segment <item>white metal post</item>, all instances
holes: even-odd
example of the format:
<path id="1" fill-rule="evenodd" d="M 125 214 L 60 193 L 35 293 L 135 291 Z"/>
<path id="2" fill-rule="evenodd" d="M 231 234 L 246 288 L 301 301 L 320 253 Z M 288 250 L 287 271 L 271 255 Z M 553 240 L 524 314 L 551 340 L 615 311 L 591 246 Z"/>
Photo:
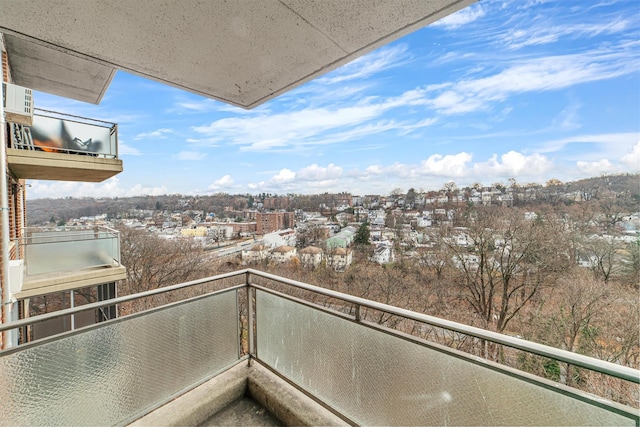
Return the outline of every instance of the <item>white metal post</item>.
<path id="1" fill-rule="evenodd" d="M 16 302 L 12 301 L 9 285 L 9 214 L 7 168 L 7 157 L 6 152 L 7 148 L 5 131 L 6 127 L 5 113 L 3 102 L 0 102 L 0 204 L 1 242 L 2 278 L 2 323 L 5 324 L 17 317 L 17 306 Z M 9 348 L 16 344 L 17 331 L 10 330 L 3 332 L 2 348 Z M 0 84 L 0 99 L 3 99 L 4 87 Z"/>

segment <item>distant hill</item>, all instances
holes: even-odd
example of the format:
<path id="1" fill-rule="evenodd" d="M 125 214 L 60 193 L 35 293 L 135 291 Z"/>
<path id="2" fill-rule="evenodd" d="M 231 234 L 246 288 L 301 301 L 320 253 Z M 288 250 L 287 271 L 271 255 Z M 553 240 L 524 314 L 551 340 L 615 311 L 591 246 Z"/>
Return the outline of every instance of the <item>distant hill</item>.
<path id="1" fill-rule="evenodd" d="M 235 210 L 243 210 L 254 200 L 244 195 L 230 195 L 225 193 L 202 196 L 172 195 L 150 196 L 141 196 L 122 198 L 73 198 L 28 200 L 27 205 L 27 213 L 28 225 L 36 225 L 69 220 L 69 219 L 107 214 L 111 218 L 128 215 L 132 212 L 166 210 L 172 212 L 191 210 L 201 211 L 207 214 L 213 213 L 218 217 L 224 215 L 225 207 L 231 206 Z M 542 187 L 543 192 L 552 190 L 561 193 L 580 192 L 589 194 L 593 199 L 606 198 L 613 196 L 626 202 L 629 207 L 640 204 L 640 174 L 623 174 L 621 175 L 609 175 L 584 179 L 551 187 Z M 303 201 L 317 202 L 323 198 L 310 196 L 300 197 L 289 195 L 292 200 L 291 206 L 314 210 L 319 208 L 315 206 L 302 206 Z"/>
<path id="2" fill-rule="evenodd" d="M 244 209 L 247 205 L 247 198 L 243 196 L 235 196 L 224 194 L 214 194 L 216 195 L 204 196 L 166 195 L 156 196 L 141 196 L 121 198 L 73 198 L 51 199 L 36 199 L 27 201 L 27 213 L 28 225 L 39 225 L 54 222 L 64 221 L 74 218 L 89 217 L 103 214 L 107 214 L 108 218 L 125 217 L 129 215 L 137 216 L 142 214 L 146 211 L 158 211 L 181 212 L 187 210 L 195 210 L 207 213 L 215 213 L 217 217 L 223 213 L 225 206 L 231 206 L 237 209 Z"/>
<path id="3" fill-rule="evenodd" d="M 640 174 L 623 174 L 619 175 L 607 175 L 598 177 L 594 177 L 580 180 L 565 184 L 571 191 L 579 190 L 584 191 L 590 190 L 595 197 L 603 196 L 607 193 L 614 193 L 624 197 L 627 197 L 633 200 L 640 201 Z"/>

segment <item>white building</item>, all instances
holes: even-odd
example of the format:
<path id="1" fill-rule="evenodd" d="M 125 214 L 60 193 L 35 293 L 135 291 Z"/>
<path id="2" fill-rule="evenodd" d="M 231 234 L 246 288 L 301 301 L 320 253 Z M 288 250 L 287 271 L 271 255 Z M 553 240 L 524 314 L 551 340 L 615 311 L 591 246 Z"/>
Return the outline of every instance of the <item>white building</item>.
<path id="1" fill-rule="evenodd" d="M 280 246 L 295 246 L 297 242 L 297 235 L 295 231 L 291 229 L 285 229 L 266 234 L 263 237 L 263 243 L 271 248 L 276 248 Z"/>
<path id="2" fill-rule="evenodd" d="M 208 236 L 215 240 L 219 241 L 228 240 L 233 237 L 233 228 L 230 224 L 229 226 L 223 225 L 213 225 L 208 228 Z"/>
<path id="3" fill-rule="evenodd" d="M 274 262 L 279 263 L 286 263 L 291 261 L 295 257 L 297 253 L 296 248 L 291 246 L 284 245 L 276 248 L 271 251 L 270 259 Z"/>
<path id="4" fill-rule="evenodd" d="M 423 228 L 430 227 L 432 226 L 432 222 L 430 218 L 427 216 L 421 216 L 417 218 L 417 224 L 416 224 L 418 228 Z"/>
<path id="5" fill-rule="evenodd" d="M 384 244 L 380 244 L 375 250 L 371 260 L 377 263 L 382 264 L 386 264 L 394 261 L 394 256 L 392 246 Z"/>
<path id="6" fill-rule="evenodd" d="M 298 252 L 301 263 L 304 266 L 315 268 L 322 262 L 323 257 L 323 253 L 321 249 L 313 246 L 309 246 L 302 249 Z"/>
<path id="7" fill-rule="evenodd" d="M 327 255 L 327 264 L 331 267 L 337 271 L 344 271 L 352 262 L 352 251 L 347 248 L 336 248 Z"/>
<path id="8" fill-rule="evenodd" d="M 255 244 L 251 248 L 242 251 L 242 260 L 243 264 L 261 262 L 267 259 L 269 255 L 269 249 L 267 246 L 260 244 Z"/>

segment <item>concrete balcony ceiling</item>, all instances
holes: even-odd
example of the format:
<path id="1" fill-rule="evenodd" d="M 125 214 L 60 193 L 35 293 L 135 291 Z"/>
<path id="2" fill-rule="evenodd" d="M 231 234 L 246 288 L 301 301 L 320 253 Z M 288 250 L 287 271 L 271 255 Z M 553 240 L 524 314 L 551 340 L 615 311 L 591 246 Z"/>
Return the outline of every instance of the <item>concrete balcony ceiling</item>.
<path id="1" fill-rule="evenodd" d="M 116 71 L 120 69 L 233 105 L 251 108 L 375 49 L 471 4 L 474 0 L 338 0 L 183 1 L 163 2 L 154 0 L 68 1 L 33 0 L 29 1 L 0 0 L 0 32 L 4 33 L 13 77 L 16 84 L 37 90 L 88 102 L 99 103 Z"/>
<path id="2" fill-rule="evenodd" d="M 102 182 L 123 171 L 123 162 L 119 159 L 84 156 L 73 154 L 56 153 L 28 150 L 22 150 L 7 148 L 7 159 L 10 170 L 17 178 L 26 179 L 91 182 Z"/>

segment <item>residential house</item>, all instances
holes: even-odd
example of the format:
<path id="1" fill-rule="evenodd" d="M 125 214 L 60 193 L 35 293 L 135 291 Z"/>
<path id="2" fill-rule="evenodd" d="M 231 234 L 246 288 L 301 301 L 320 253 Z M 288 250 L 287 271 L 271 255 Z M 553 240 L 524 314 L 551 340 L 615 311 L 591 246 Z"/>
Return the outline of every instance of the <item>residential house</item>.
<path id="1" fill-rule="evenodd" d="M 322 262 L 323 258 L 323 252 L 320 248 L 312 246 L 308 246 L 300 250 L 298 254 L 300 261 L 303 266 L 314 268 L 318 266 Z"/>
<path id="2" fill-rule="evenodd" d="M 261 244 L 256 244 L 248 249 L 242 251 L 242 261 L 244 265 L 251 263 L 258 263 L 266 261 L 269 257 L 269 247 Z"/>
<path id="3" fill-rule="evenodd" d="M 394 261 L 394 255 L 392 246 L 387 244 L 381 244 L 376 247 L 371 258 L 371 260 L 377 263 L 382 264 L 386 264 Z"/>
<path id="4" fill-rule="evenodd" d="M 336 270 L 337 271 L 344 271 L 347 267 L 351 265 L 353 257 L 352 250 L 348 248 L 339 247 L 329 251 L 326 257 L 327 259 L 327 265 Z"/>
<path id="5" fill-rule="evenodd" d="M 289 262 L 296 256 L 297 252 L 296 248 L 291 246 L 284 245 L 276 248 L 272 250 L 270 256 L 270 260 L 277 263 L 285 263 Z"/>
<path id="6" fill-rule="evenodd" d="M 348 226 L 343 228 L 340 232 L 326 240 L 325 244 L 328 250 L 334 249 L 338 247 L 345 248 L 349 247 L 352 243 L 355 237 L 357 230 L 353 226 Z"/>

